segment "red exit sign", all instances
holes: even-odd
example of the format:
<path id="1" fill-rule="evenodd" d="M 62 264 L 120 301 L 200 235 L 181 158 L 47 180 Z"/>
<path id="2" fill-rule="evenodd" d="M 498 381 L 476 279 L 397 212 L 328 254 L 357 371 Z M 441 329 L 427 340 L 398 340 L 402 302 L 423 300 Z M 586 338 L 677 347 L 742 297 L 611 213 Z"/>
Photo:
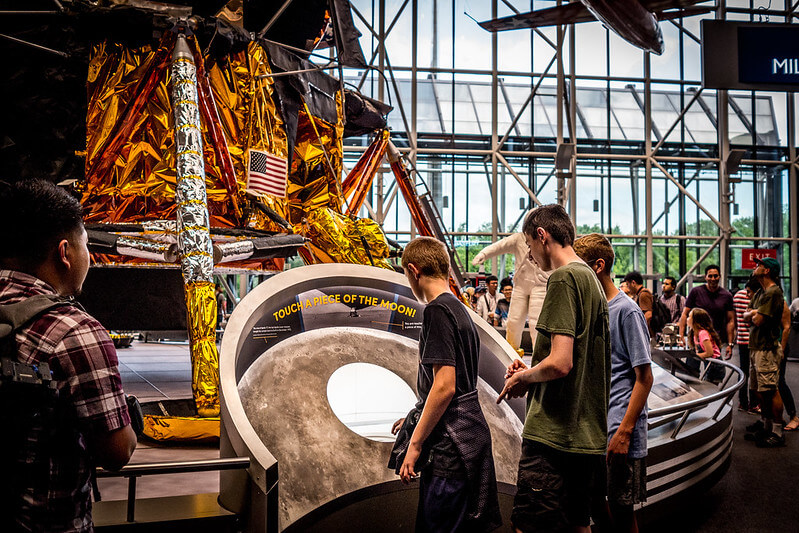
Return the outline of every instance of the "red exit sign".
<path id="1" fill-rule="evenodd" d="M 776 259 L 777 257 L 777 249 L 762 249 L 755 248 L 751 249 L 742 249 L 742 260 L 741 269 L 754 269 L 756 266 L 755 259 L 762 259 L 768 257 Z"/>

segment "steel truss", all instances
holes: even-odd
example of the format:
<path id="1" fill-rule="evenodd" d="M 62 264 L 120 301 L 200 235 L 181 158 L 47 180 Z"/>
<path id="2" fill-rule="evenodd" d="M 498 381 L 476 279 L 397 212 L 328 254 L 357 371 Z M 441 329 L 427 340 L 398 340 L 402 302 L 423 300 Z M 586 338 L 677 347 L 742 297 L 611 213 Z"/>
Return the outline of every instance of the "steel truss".
<path id="1" fill-rule="evenodd" d="M 528 206 L 540 205 L 540 193 L 553 176 L 557 181 L 557 198 L 575 218 L 581 164 L 628 165 L 636 191 L 639 168 L 643 170 L 645 223 L 644 232 L 635 227 L 633 235 L 606 234 L 613 242 L 628 239 L 645 244 L 645 257 L 638 267 L 646 274 L 665 274 L 655 272 L 654 249 L 671 241 L 709 243 L 691 266 L 686 263 L 686 247 L 680 244 L 682 284 L 690 281 L 703 261 L 718 249 L 724 284 L 731 267 L 731 243 L 752 242 L 763 245 L 790 244 L 790 257 L 783 257 L 784 264 L 791 264 L 783 276 L 798 280 L 799 232 L 797 186 L 796 111 L 793 96 L 787 99 L 787 144 L 773 149 L 787 153 L 783 160 L 757 158 L 768 151 L 760 147 L 761 136 L 735 99 L 724 90 L 716 91 L 715 113 L 703 97 L 703 91 L 698 81 L 652 79 L 649 53 L 644 53 L 644 78 L 623 78 L 611 76 L 581 76 L 575 69 L 575 25 L 558 26 L 554 42 L 539 30 L 532 30 L 551 48 L 552 56 L 542 73 L 530 72 L 531 88 L 529 95 L 519 109 L 511 108 L 499 67 L 497 34 L 491 34 L 491 70 L 420 67 L 418 60 L 419 8 L 429 9 L 427 2 L 404 0 L 396 11 L 388 12 L 385 0 L 372 0 L 372 22 L 357 7 L 367 1 L 353 3 L 353 13 L 372 36 L 370 68 L 363 72 L 358 84 L 362 88 L 371 72 L 377 71 L 379 78 L 374 96 L 385 101 L 387 86 L 391 87 L 394 105 L 401 116 L 408 147 L 401 148 L 413 165 L 432 156 L 469 156 L 482 159 L 489 186 L 492 218 L 490 238 L 494 241 L 518 226 L 519 220 L 512 226 L 501 223 L 499 209 L 504 197 L 504 175 L 508 173 L 529 196 Z M 434 73 L 491 75 L 491 109 L 490 132 L 478 122 L 479 131 L 488 142 L 486 148 L 460 147 L 458 134 L 447 135 L 450 145 L 439 148 L 420 145 L 419 138 L 428 132 L 418 132 L 418 76 L 420 71 Z M 734 202 L 734 189 L 725 163 L 730 153 L 729 127 L 730 107 L 754 140 L 747 148 L 756 158 L 741 160 L 742 167 L 752 169 L 757 182 L 757 169 L 774 170 L 787 169 L 789 193 L 789 234 L 781 237 L 738 237 L 731 223 L 731 207 Z M 590 129 L 577 99 L 577 84 L 582 80 L 604 81 L 610 94 L 610 82 L 625 81 L 644 118 L 644 142 L 639 144 L 638 153 L 623 153 L 613 149 L 615 141 L 598 139 Z M 520 149 L 517 143 L 509 145 L 509 140 L 520 136 L 519 121 L 541 95 L 542 82 L 554 79 L 558 111 L 553 120 L 547 115 L 554 132 L 552 140 L 557 148 L 568 143 L 577 144 L 567 164 L 555 164 L 556 152 L 538 149 L 534 141 L 529 143 L 530 149 Z M 652 121 L 652 83 L 680 84 L 682 94 L 689 93 L 690 97 L 667 129 L 661 131 Z M 674 140 L 676 130 L 692 135 L 687 127 L 680 128 L 688 112 L 698 106 L 703 110 L 717 131 L 717 142 L 698 154 L 690 156 L 685 149 L 685 139 Z M 411 17 L 411 67 L 392 67 L 386 45 L 387 39 L 407 9 Z M 396 198 L 396 186 L 385 187 L 379 175 L 370 201 L 366 206 L 370 215 L 383 222 Z M 718 174 L 718 194 L 713 203 L 697 197 L 687 188 L 704 171 Z M 702 213 L 718 230 L 718 235 L 690 235 L 684 222 L 687 205 Z M 681 211 L 679 234 L 665 236 L 653 234 L 653 226 L 663 218 L 675 203 Z M 662 176 L 679 191 L 658 210 L 652 205 L 654 176 Z M 523 159 L 554 166 L 545 178 L 536 184 L 532 170 L 526 178 L 508 161 Z M 763 10 L 726 7 L 726 0 L 718 0 L 715 18 L 724 20 L 728 13 L 747 13 L 755 21 Z M 797 17 L 798 1 L 785 0 L 784 10 L 770 10 L 769 15 L 791 22 Z M 411 101 L 403 103 L 396 75 L 398 71 L 411 72 Z M 499 131 L 500 91 L 512 120 L 505 131 Z M 607 153 L 593 152 L 577 134 L 578 124 L 590 142 L 607 143 Z M 698 43 L 699 39 L 678 20 L 670 20 L 680 34 Z M 682 179 L 667 167 L 697 168 L 692 177 Z M 518 13 L 510 0 L 491 0 L 491 16 L 496 19 L 499 2 Z M 677 155 L 663 154 L 670 142 L 681 149 Z M 444 129 L 438 94 L 432 81 L 443 136 Z M 365 147 L 345 146 L 345 153 L 355 156 Z M 790 283 L 792 298 L 799 297 L 799 283 Z M 608 103 L 609 113 L 626 138 L 621 124 Z M 636 194 L 632 200 L 634 211 L 640 209 Z M 476 116 L 477 107 L 470 87 L 469 93 Z M 643 86 L 643 95 L 639 94 L 632 82 Z M 496 273 L 498 260 L 494 258 L 491 269 Z M 610 122 L 606 131 L 610 138 Z"/>

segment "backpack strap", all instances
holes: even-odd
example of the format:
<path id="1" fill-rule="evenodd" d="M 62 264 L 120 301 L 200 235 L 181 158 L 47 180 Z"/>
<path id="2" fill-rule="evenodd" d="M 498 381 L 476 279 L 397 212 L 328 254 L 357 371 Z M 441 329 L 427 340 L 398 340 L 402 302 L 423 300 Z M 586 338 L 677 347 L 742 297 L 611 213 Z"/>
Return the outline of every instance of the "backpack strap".
<path id="1" fill-rule="evenodd" d="M 641 292 L 647 290 L 645 286 L 642 286 L 637 292 L 634 299 L 635 303 L 638 304 L 640 303 L 640 298 Z"/>
<path id="2" fill-rule="evenodd" d="M 4 338 L 20 328 L 38 315 L 52 308 L 62 305 L 70 304 L 69 300 L 57 295 L 46 295 L 45 294 L 32 296 L 17 303 L 0 305 L 0 338 Z"/>

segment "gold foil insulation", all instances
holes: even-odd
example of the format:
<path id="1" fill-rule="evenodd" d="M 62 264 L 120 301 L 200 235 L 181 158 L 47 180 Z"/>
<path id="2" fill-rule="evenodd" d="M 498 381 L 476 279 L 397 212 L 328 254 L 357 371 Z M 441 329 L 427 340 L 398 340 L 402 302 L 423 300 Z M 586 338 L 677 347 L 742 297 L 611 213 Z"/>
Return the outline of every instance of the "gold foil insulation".
<path id="1" fill-rule="evenodd" d="M 349 263 L 371 265 L 391 269 L 391 265 L 387 262 L 388 250 L 384 233 L 377 223 L 368 219 L 353 219 L 326 207 L 312 212 L 303 225 L 294 229 L 311 240 L 306 248 L 312 253 L 313 259 L 309 258 L 307 250 L 302 256 L 309 263 Z"/>
<path id="2" fill-rule="evenodd" d="M 256 42 L 250 42 L 246 49 L 216 59 L 203 58 L 193 37 L 186 39 L 197 70 L 199 126 L 209 222 L 212 227 L 246 227 L 277 232 L 285 231 L 253 206 L 243 191 L 246 184 L 246 155 L 249 147 L 292 159 L 287 200 L 263 194 L 259 200 L 296 227 L 307 227 L 304 221 L 318 209 L 330 209 L 338 216 L 344 211 L 340 181 L 343 155 L 343 110 L 341 93 L 335 95 L 339 119 L 333 124 L 312 115 L 305 105 L 299 110 L 297 134 L 293 154 L 289 154 L 284 122 L 277 105 L 277 96 L 265 49 Z M 175 123 L 168 94 L 173 79 L 169 67 L 176 36 L 168 31 L 157 45 L 131 49 L 108 41 L 94 46 L 88 76 L 88 93 L 86 182 L 80 185 L 87 222 L 135 223 L 176 218 L 177 173 Z M 328 261 L 339 255 L 362 258 L 356 262 L 371 263 L 359 235 L 345 230 L 330 243 L 353 237 L 349 248 L 361 248 L 360 252 L 343 253 L 335 249 L 321 251 L 327 244 L 319 242 L 317 259 L 304 252 L 303 257 L 309 262 Z M 283 259 L 225 261 L 224 269 L 283 270 Z M 380 162 L 373 148 L 369 161 L 361 166 L 358 194 L 364 199 L 369 189 L 370 169 Z M 152 259 L 95 254 L 93 259 L 108 264 L 147 264 Z M 197 130 L 182 135 L 196 141 Z M 381 144 L 388 132 L 378 135 Z M 313 234 L 327 234 L 321 228 Z M 377 234 L 366 232 L 370 239 Z"/>
<path id="3" fill-rule="evenodd" d="M 169 69 L 175 38 L 173 32 L 167 32 L 157 47 L 146 46 L 134 50 L 109 42 L 95 44 L 88 71 L 87 88 L 88 92 L 86 182 L 82 198 L 86 222 L 137 222 L 156 219 L 170 219 L 175 217 L 176 172 L 174 122 L 170 97 L 171 74 Z M 212 164 L 206 166 L 205 176 L 209 207 L 214 225 L 232 227 L 237 225 L 237 203 L 225 184 L 224 173 L 216 163 L 214 143 L 198 120 L 207 150 L 206 155 Z M 190 45 L 196 47 L 192 38 Z"/>
<path id="4" fill-rule="evenodd" d="M 385 234 L 378 223 L 370 219 L 365 218 L 357 219 L 350 218 L 347 234 L 352 242 L 356 243 L 356 249 L 359 242 L 362 245 L 359 250 L 359 254 L 361 253 L 365 255 L 369 262 L 362 263 L 389 269 L 394 269 L 387 260 L 390 251 L 387 243 Z"/>
<path id="5" fill-rule="evenodd" d="M 162 442 L 207 442 L 211 443 L 218 442 L 220 434 L 220 419 L 216 417 L 203 418 L 144 415 L 144 423 L 143 434 L 152 439 Z"/>
<path id="6" fill-rule="evenodd" d="M 309 213 L 322 208 L 329 208 L 338 213 L 342 213 L 342 203 L 339 182 L 342 162 L 341 141 L 337 136 L 337 128 L 323 120 L 308 114 L 304 109 L 300 109 L 297 130 L 297 135 L 289 177 L 288 192 L 289 215 L 288 220 L 293 224 L 299 224 Z"/>
<path id="7" fill-rule="evenodd" d="M 198 413 L 201 417 L 213 417 L 219 415 L 219 361 L 216 343 L 216 325 L 217 309 L 213 282 L 193 282 L 186 285 L 185 290 L 192 373 L 192 389 Z"/>
<path id="8" fill-rule="evenodd" d="M 192 387 L 198 414 L 203 417 L 219 415 L 219 387 L 218 356 L 215 336 L 217 309 L 213 282 L 213 255 L 206 195 L 202 139 L 194 60 L 184 36 L 180 35 L 175 46 L 172 65 L 172 94 L 176 147 L 177 181 L 176 191 L 178 248 L 186 292 L 187 318 L 192 368 Z"/>
<path id="9" fill-rule="evenodd" d="M 288 144 L 284 122 L 277 109 L 274 85 L 265 50 L 257 42 L 250 42 L 245 50 L 229 54 L 225 58 L 209 63 L 207 73 L 222 131 L 224 132 L 235 173 L 239 190 L 244 190 L 247 179 L 247 152 L 249 148 L 265 151 L 283 158 L 289 159 Z M 278 232 L 283 230 L 256 209 L 252 209 L 248 221 L 250 227 Z M 283 218 L 287 218 L 286 201 L 264 193 L 260 199 Z"/>

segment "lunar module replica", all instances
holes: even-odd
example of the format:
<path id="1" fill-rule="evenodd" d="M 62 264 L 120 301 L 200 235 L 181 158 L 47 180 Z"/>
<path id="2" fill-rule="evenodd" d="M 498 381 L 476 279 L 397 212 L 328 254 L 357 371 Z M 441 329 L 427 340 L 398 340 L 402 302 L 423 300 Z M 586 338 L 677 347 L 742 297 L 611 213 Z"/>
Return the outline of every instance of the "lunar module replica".
<path id="1" fill-rule="evenodd" d="M 384 118 L 391 108 L 343 86 L 342 67 L 366 68 L 347 0 L 263 3 L 245 0 L 169 3 L 141 0 L 61 1 L 37 15 L 25 4 L 0 19 L 4 62 L 10 73 L 2 87 L 6 111 L 0 158 L 4 179 L 48 178 L 70 188 L 82 200 L 94 263 L 90 278 L 106 279 L 87 292 L 86 308 L 105 323 L 126 315 L 125 300 L 157 306 L 145 319 L 181 316 L 190 340 L 194 405 L 189 416 L 149 414 L 144 434 L 160 441 L 220 438 L 220 456 L 250 458 L 249 469 L 221 473 L 219 504 L 242 517 L 246 531 L 410 531 L 413 526 L 417 489 L 403 485 L 386 465 L 390 448 L 383 428 L 411 408 L 422 307 L 388 259 L 400 252 L 373 220 L 358 217 L 378 169 L 386 158 L 419 234 L 448 240 L 432 200 L 417 190 L 417 177 L 393 143 Z M 687 385 L 665 371 L 656 373 L 656 408 L 651 412 L 649 487 L 653 507 L 721 476 L 729 462 L 732 428 L 729 401 L 740 382 L 732 370 L 718 390 Z M 519 454 L 524 401 L 494 402 L 515 352 L 494 329 L 477 319 L 480 339 L 479 397 L 490 426 L 503 516 L 509 518 Z M 408 392 L 376 417 L 373 404 L 386 393 L 354 400 L 343 410 L 336 407 L 336 379 L 353 364 L 360 374 L 385 373 Z M 243 272 L 275 274 L 242 300 L 231 316 L 218 353 L 216 344 L 217 314 L 213 276 Z M 343 171 L 343 137 L 370 134 L 371 143 L 351 171 Z M 307 60 L 325 46 L 335 48 L 335 61 L 322 67 Z M 464 282 L 454 262 L 449 284 L 456 295 Z M 286 258 L 298 254 L 307 266 L 283 272 Z M 179 279 L 178 300 L 158 298 Z"/>

